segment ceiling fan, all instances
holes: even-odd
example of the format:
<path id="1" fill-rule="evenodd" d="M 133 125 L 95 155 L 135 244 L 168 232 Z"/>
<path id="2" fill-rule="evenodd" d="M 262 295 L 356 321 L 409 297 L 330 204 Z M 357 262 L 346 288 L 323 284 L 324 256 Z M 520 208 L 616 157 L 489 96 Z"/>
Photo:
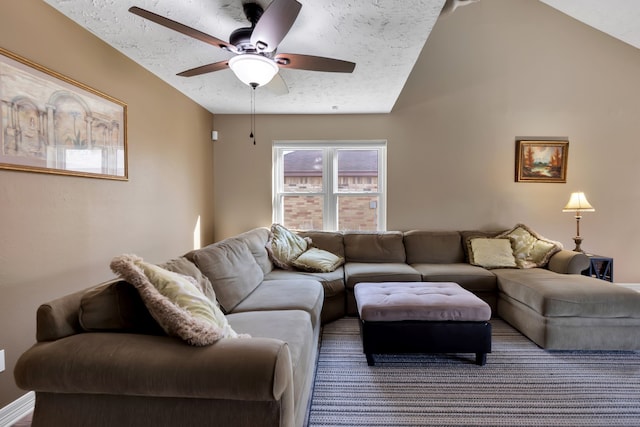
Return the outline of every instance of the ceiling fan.
<path id="1" fill-rule="evenodd" d="M 251 26 L 239 28 L 232 32 L 227 42 L 180 23 L 135 6 L 128 9 L 131 13 L 178 32 L 235 54 L 232 58 L 198 67 L 178 73 L 178 76 L 189 77 L 231 68 L 239 79 L 246 84 L 254 88 L 268 84 L 278 72 L 279 68 L 287 68 L 316 71 L 348 73 L 353 72 L 356 63 L 330 58 L 300 54 L 276 53 L 277 48 L 295 22 L 302 6 L 297 0 L 274 0 L 264 9 L 256 2 L 243 3 L 243 10 Z"/>

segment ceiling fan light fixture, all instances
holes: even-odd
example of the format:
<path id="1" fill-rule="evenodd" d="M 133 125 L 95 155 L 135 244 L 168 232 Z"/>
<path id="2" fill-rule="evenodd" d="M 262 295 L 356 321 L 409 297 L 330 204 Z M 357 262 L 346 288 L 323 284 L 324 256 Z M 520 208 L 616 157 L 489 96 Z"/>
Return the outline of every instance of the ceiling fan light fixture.
<path id="1" fill-rule="evenodd" d="M 229 66 L 240 81 L 250 86 L 263 86 L 270 82 L 277 73 L 279 69 L 275 62 L 259 54 L 243 54 L 235 56 L 229 60 Z"/>

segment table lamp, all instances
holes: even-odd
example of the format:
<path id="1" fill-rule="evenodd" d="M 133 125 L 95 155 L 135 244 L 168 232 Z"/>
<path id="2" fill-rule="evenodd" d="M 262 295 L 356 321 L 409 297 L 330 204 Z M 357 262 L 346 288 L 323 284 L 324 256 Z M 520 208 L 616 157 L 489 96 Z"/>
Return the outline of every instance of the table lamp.
<path id="1" fill-rule="evenodd" d="M 565 207 L 564 206 L 563 212 L 575 212 L 576 224 L 576 235 L 573 239 L 576 245 L 573 251 L 585 253 L 580 247 L 582 240 L 580 236 L 580 219 L 582 218 L 581 213 L 584 212 L 594 212 L 595 210 L 589 203 L 586 198 L 585 194 L 582 192 L 575 192 L 571 194 L 569 201 Z"/>

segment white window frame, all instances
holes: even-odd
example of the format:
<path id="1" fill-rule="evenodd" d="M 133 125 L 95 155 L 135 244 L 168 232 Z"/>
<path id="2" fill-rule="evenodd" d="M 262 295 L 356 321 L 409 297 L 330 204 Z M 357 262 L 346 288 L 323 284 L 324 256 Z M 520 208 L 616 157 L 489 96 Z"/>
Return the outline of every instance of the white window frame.
<path id="1" fill-rule="evenodd" d="M 338 226 L 338 196 L 377 195 L 379 203 L 378 210 L 378 231 L 386 231 L 386 171 L 387 167 L 386 152 L 387 141 L 383 140 L 365 141 L 273 141 L 272 154 L 272 219 L 274 223 L 283 223 L 283 197 L 304 195 L 313 196 L 322 196 L 324 201 L 323 206 L 323 230 L 336 231 Z M 341 149 L 378 150 L 378 192 L 338 192 L 337 152 Z M 297 192 L 284 192 L 283 187 L 284 182 L 283 157 L 285 152 L 293 150 L 323 150 L 323 191 L 303 193 Z"/>

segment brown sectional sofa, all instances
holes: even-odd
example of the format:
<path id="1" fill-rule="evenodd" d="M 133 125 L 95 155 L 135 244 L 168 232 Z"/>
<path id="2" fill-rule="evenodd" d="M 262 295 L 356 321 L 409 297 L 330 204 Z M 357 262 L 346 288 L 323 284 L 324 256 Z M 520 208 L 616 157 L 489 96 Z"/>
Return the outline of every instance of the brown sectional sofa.
<path id="1" fill-rule="evenodd" d="M 270 230 L 258 228 L 184 255 L 209 279 L 233 329 L 240 333 L 251 333 L 252 339 L 224 339 L 208 347 L 193 347 L 159 333 L 146 313 L 126 282 L 113 281 L 91 289 L 90 295 L 98 294 L 100 298 L 89 299 L 85 290 L 42 305 L 37 312 L 37 343 L 20 358 L 14 372 L 17 384 L 25 390 L 36 390 L 36 405 L 32 426 L 49 425 L 218 425 L 241 426 L 267 425 L 280 426 L 302 426 L 306 419 L 314 375 L 321 324 L 357 313 L 353 293 L 356 282 L 411 281 L 456 282 L 488 302 L 494 312 L 543 348 L 551 349 L 640 349 L 640 293 L 578 274 L 589 265 L 585 255 L 564 250 L 552 256 L 545 268 L 488 270 L 468 263 L 464 239 L 479 232 L 410 231 L 373 233 L 305 231 L 298 234 L 310 238 L 315 246 L 345 258 L 345 264 L 330 273 L 314 273 L 274 268 L 265 249 Z"/>

